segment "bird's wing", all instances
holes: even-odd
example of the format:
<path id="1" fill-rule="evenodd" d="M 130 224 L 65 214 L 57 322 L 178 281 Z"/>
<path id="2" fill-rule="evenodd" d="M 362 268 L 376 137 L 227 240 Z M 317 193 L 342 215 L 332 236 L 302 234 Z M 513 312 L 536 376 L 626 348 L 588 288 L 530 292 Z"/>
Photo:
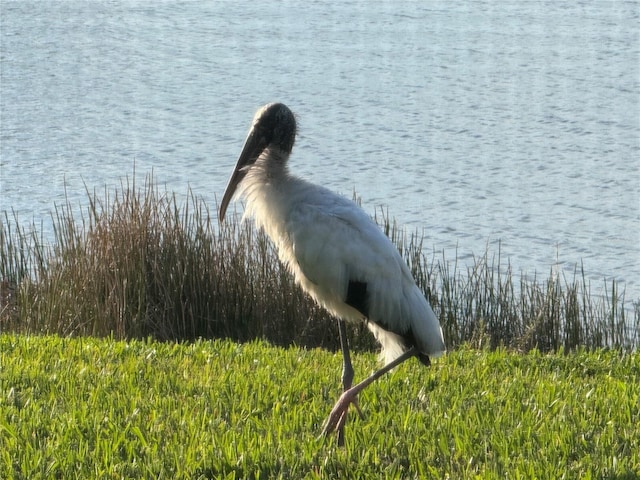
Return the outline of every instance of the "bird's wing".
<path id="1" fill-rule="evenodd" d="M 335 203 L 318 205 L 310 203 L 301 203 L 292 208 L 286 227 L 291 246 L 291 254 L 288 262 L 298 279 L 312 296 L 336 315 L 348 319 L 348 306 L 354 308 L 375 325 L 372 329 L 390 355 L 387 360 L 399 353 L 398 339 L 376 330 L 379 327 L 419 346 L 424 353 L 438 355 L 444 350 L 441 329 L 434 313 L 397 249 L 381 230 L 359 207 L 345 199 L 334 199 Z"/>
<path id="2" fill-rule="evenodd" d="M 366 284 L 367 294 L 370 298 L 393 286 L 399 297 L 404 283 L 414 284 L 406 265 L 395 247 L 376 224 L 356 205 L 345 199 L 336 200 L 334 204 L 328 205 L 301 204 L 292 209 L 287 225 L 287 229 L 293 248 L 293 255 L 298 266 L 305 277 L 325 293 L 345 302 L 349 293 L 350 284 Z M 394 293 L 386 292 L 386 297 L 392 297 Z M 357 295 L 358 286 L 354 290 Z"/>

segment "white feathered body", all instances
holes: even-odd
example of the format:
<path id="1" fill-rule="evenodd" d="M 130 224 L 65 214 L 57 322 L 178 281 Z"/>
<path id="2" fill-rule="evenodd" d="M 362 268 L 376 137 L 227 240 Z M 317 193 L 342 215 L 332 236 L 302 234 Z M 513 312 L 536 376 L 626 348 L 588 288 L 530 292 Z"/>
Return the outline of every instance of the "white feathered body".
<path id="1" fill-rule="evenodd" d="M 446 351 L 439 323 L 432 309 L 413 279 L 409 269 L 396 248 L 366 213 L 352 201 L 325 188 L 290 175 L 286 167 L 287 156 L 276 149 L 268 149 L 263 152 L 241 183 L 238 192 L 246 201 L 245 216 L 253 217 L 276 245 L 280 259 L 288 267 L 304 290 L 336 317 L 352 321 L 365 321 L 383 347 L 382 356 L 387 363 L 402 353 L 407 347 L 407 335 L 422 352 L 431 357 L 436 357 Z M 368 317 L 345 302 L 350 281 L 366 283 Z"/>

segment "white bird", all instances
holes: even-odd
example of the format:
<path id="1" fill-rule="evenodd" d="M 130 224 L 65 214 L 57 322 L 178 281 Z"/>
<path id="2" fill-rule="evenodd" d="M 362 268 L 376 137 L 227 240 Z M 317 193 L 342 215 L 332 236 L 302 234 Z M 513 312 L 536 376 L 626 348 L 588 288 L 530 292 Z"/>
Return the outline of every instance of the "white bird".
<path id="1" fill-rule="evenodd" d="M 305 291 L 318 303 L 338 318 L 344 365 L 342 380 L 344 392 L 335 405 L 322 431 L 326 434 L 337 430 L 339 443 L 343 443 L 343 430 L 349 405 L 357 402 L 357 394 L 375 380 L 410 357 L 416 356 L 424 365 L 429 365 L 429 358 L 439 356 L 446 350 L 441 328 L 435 314 L 416 283 L 396 247 L 366 213 L 351 200 L 290 174 L 287 164 L 296 137 L 296 120 L 291 110 L 282 103 L 270 103 L 257 110 L 243 148 L 222 199 L 219 212 L 219 222 L 223 221 L 230 201 L 236 193 L 246 201 L 244 216 L 252 217 L 276 245 L 279 257 Z M 365 321 L 382 346 L 382 356 L 388 364 L 352 388 L 353 375 L 343 321 Z"/>

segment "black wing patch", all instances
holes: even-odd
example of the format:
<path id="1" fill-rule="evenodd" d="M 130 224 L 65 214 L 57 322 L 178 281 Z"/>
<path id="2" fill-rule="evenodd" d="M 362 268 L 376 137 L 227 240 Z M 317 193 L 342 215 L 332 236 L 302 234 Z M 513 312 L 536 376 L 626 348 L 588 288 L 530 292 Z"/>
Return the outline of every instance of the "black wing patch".
<path id="1" fill-rule="evenodd" d="M 365 318 L 369 316 L 367 297 L 367 283 L 358 281 L 349 281 L 348 289 L 345 303 L 351 306 L 361 313 Z"/>

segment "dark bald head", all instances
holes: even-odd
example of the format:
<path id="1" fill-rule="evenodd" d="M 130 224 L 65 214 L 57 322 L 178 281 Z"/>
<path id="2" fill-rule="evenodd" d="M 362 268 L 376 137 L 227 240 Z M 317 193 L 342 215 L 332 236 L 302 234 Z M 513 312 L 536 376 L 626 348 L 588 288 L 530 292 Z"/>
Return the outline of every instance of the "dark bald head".
<path id="1" fill-rule="evenodd" d="M 296 121 L 293 112 L 285 105 L 281 103 L 270 103 L 260 108 L 254 116 L 252 130 L 254 135 L 261 139 L 260 143 L 265 147 L 276 147 L 280 149 L 285 153 L 290 154 L 295 141 L 296 131 Z"/>
<path id="2" fill-rule="evenodd" d="M 221 202 L 218 220 L 223 221 L 229 203 L 236 189 L 263 152 L 269 150 L 270 155 L 266 157 L 264 161 L 278 159 L 281 165 L 285 164 L 294 144 L 296 133 L 296 122 L 292 111 L 285 105 L 281 103 L 270 103 L 260 108 L 254 116 L 252 126 L 249 132 L 242 151 L 231 176 Z"/>

